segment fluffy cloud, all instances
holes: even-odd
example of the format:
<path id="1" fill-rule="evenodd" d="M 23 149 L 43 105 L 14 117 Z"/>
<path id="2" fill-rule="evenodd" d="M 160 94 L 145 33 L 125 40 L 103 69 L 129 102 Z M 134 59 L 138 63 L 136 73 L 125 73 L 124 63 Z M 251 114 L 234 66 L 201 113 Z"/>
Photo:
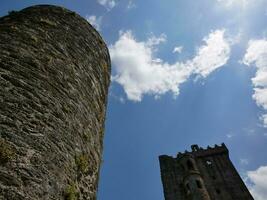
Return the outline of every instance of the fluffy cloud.
<path id="1" fill-rule="evenodd" d="M 108 10 L 110 10 L 114 7 L 116 6 L 116 1 L 114 0 L 97 0 L 98 3 L 103 6 Z"/>
<path id="2" fill-rule="evenodd" d="M 100 30 L 101 29 L 102 17 L 97 17 L 93 15 L 91 16 L 86 16 L 86 20 L 93 26 L 98 30 Z"/>
<path id="3" fill-rule="evenodd" d="M 248 179 L 246 182 L 250 182 L 253 183 L 248 185 L 250 185 L 249 188 L 251 193 L 256 200 L 266 200 L 267 194 L 267 166 L 262 166 L 257 169 L 258 170 L 252 171 L 248 171 L 247 175 Z"/>
<path id="4" fill-rule="evenodd" d="M 131 31 L 121 32 L 119 38 L 114 44 L 109 47 L 111 58 L 115 72 L 115 76 L 112 77 L 112 80 L 118 83 L 123 87 L 128 99 L 135 101 L 141 101 L 144 94 L 149 94 L 158 97 L 167 92 L 172 92 L 175 97 L 179 94 L 179 86 L 189 78 L 192 73 L 204 77 L 208 76 L 211 72 L 225 64 L 229 58 L 230 50 L 230 45 L 224 37 L 224 30 L 217 30 L 209 34 L 209 36 L 204 38 L 204 45 L 199 48 L 196 55 L 192 60 L 188 60 L 184 62 L 178 62 L 171 64 L 163 61 L 155 56 L 156 46 L 165 41 L 167 36 L 162 35 L 158 38 L 154 36 L 147 39 L 147 41 L 138 41 L 133 35 Z"/>
<path id="5" fill-rule="evenodd" d="M 228 60 L 230 56 L 230 39 L 226 40 L 224 36 L 225 32 L 224 30 L 216 30 L 203 39 L 206 44 L 202 46 L 198 49 L 197 54 L 193 59 L 192 62 L 194 70 L 195 74 L 199 74 L 203 77 L 207 77 L 211 72 L 224 65 Z"/>
<path id="6" fill-rule="evenodd" d="M 173 52 L 174 53 L 181 53 L 183 49 L 183 46 L 176 46 L 178 47 L 174 47 Z"/>
<path id="7" fill-rule="evenodd" d="M 250 0 L 218 0 L 216 1 L 224 5 L 228 8 L 235 6 L 238 6 L 244 8 L 247 6 Z"/>
<path id="8" fill-rule="evenodd" d="M 128 1 L 127 10 L 129 10 L 137 7 L 135 3 L 134 4 L 133 0 L 130 0 Z"/>
<path id="9" fill-rule="evenodd" d="M 136 101 L 141 101 L 143 94 L 147 94 L 158 95 L 163 94 L 171 90 L 175 95 L 179 95 L 179 85 L 187 79 L 190 74 L 190 70 L 185 66 L 179 63 L 172 65 L 167 63 L 163 63 L 160 59 L 153 56 L 153 51 L 155 50 L 155 46 L 166 39 L 162 36 L 158 38 L 153 37 L 149 39 L 145 42 L 138 42 L 134 37 L 131 31 L 122 32 L 118 41 L 113 45 L 109 47 L 110 51 L 111 59 L 115 68 L 116 75 L 113 78 L 113 80 L 122 85 L 127 95 L 128 99 Z"/>
<path id="10" fill-rule="evenodd" d="M 246 53 L 243 59 L 243 63 L 249 66 L 254 65 L 257 69 L 255 76 L 255 77 L 252 78 L 252 82 L 254 86 L 254 91 L 253 98 L 256 102 L 258 106 L 260 106 L 266 110 L 267 110 L 267 40 L 250 40 L 249 43 Z M 260 118 L 262 118 L 264 125 L 267 126 L 267 115 L 265 114 Z"/>

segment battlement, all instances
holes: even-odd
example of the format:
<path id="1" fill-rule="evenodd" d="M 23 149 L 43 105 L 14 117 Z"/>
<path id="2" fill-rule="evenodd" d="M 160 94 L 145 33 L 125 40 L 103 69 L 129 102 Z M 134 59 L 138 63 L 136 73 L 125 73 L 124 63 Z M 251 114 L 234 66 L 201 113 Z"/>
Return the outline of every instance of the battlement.
<path id="1" fill-rule="evenodd" d="M 208 146 L 206 147 L 208 148 L 203 148 L 198 146 L 197 144 L 191 145 L 191 151 L 189 151 L 185 150 L 182 154 L 182 152 L 178 152 L 176 158 L 179 159 L 185 155 L 191 155 L 195 157 L 199 157 L 206 156 L 210 155 L 219 154 L 225 153 L 228 154 L 228 150 L 225 144 L 223 143 L 220 145 L 215 144 L 214 147 Z"/>
<path id="2" fill-rule="evenodd" d="M 162 160 L 167 160 L 180 159 L 185 156 L 190 156 L 190 155 L 194 157 L 202 157 L 217 154 L 228 154 L 228 150 L 225 144 L 224 143 L 220 143 L 222 144 L 220 145 L 215 144 L 214 147 L 208 146 L 205 148 L 200 147 L 196 144 L 191 145 L 191 151 L 186 150 L 183 152 L 178 152 L 177 156 L 175 157 L 170 156 L 166 155 L 161 155 L 159 158 Z"/>

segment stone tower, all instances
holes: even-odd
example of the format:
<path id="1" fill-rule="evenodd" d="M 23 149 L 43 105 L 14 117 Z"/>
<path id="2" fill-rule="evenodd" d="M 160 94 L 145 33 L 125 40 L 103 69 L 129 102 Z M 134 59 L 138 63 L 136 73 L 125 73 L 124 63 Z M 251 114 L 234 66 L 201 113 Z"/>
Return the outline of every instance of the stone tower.
<path id="1" fill-rule="evenodd" d="M 43 5 L 26 8 L 18 12 L 13 11 L 7 16 L 0 18 L 0 200 L 57 200 L 96 199 L 98 177 L 101 161 L 105 118 L 108 88 L 110 80 L 110 60 L 108 50 L 104 42 L 96 30 L 84 19 L 75 13 L 60 7 Z"/>
<path id="2" fill-rule="evenodd" d="M 175 158 L 165 155 L 159 157 L 162 181 L 163 185 L 165 200 L 253 200 L 253 199 L 246 186 L 240 177 L 229 158 L 229 153 L 227 148 L 224 143 L 220 146 L 217 145 L 213 148 L 209 147 L 206 149 L 200 148 L 196 145 L 191 145 L 192 151 L 190 152 L 186 151 L 183 153 L 178 153 L 177 157 Z"/>

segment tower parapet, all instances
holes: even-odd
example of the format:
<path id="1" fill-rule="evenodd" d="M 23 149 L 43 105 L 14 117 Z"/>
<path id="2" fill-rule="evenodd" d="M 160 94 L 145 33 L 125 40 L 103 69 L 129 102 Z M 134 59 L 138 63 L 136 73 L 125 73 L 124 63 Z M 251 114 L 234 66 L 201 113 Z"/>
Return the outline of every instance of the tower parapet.
<path id="1" fill-rule="evenodd" d="M 179 151 L 176 157 L 177 158 L 178 158 L 185 154 L 191 154 L 198 157 L 204 156 L 203 157 L 211 155 L 220 154 L 228 154 L 229 152 L 225 144 L 223 143 L 220 145 L 215 144 L 214 147 L 208 146 L 205 148 L 199 147 L 197 144 L 191 145 L 191 151 L 185 150 L 185 152 L 184 153 L 180 152 Z"/>

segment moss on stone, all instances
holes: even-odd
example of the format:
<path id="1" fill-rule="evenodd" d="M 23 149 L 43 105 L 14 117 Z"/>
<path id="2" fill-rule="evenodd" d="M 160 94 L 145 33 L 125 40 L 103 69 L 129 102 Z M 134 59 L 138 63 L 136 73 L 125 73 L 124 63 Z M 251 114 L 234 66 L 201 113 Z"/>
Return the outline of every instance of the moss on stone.
<path id="1" fill-rule="evenodd" d="M 92 136 L 90 132 L 87 132 L 83 134 L 83 138 L 85 142 L 90 142 L 92 138 L 91 139 Z"/>
<path id="2" fill-rule="evenodd" d="M 77 200 L 77 192 L 75 183 L 70 183 L 72 184 L 68 185 L 65 191 L 65 200 Z"/>
<path id="3" fill-rule="evenodd" d="M 88 171 L 88 164 L 89 160 L 87 155 L 83 154 L 82 154 L 78 156 L 76 156 L 75 160 L 77 167 L 80 172 L 84 173 Z"/>
<path id="4" fill-rule="evenodd" d="M 39 41 L 38 40 L 36 36 L 32 35 L 30 35 L 31 40 L 35 42 L 35 43 Z"/>
<path id="5" fill-rule="evenodd" d="M 71 111 L 71 109 L 67 106 L 69 105 L 63 104 L 62 107 L 62 111 L 65 113 L 70 113 Z"/>
<path id="6" fill-rule="evenodd" d="M 15 151 L 12 146 L 8 143 L 2 138 L 0 138 L 0 162 L 2 163 L 6 163 L 14 159 L 15 157 Z"/>

